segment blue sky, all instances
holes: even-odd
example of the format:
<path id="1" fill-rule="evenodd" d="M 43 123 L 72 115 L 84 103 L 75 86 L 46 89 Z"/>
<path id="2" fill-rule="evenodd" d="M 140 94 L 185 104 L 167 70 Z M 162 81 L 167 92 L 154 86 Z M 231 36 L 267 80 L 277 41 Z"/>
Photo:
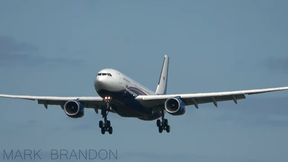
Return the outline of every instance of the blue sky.
<path id="1" fill-rule="evenodd" d="M 164 55 L 170 56 L 168 93 L 188 93 L 236 90 L 288 86 L 288 40 L 287 1 L 283 0 L 243 0 L 195 1 L 187 0 L 177 1 L 167 0 L 163 1 L 125 0 L 111 1 L 85 0 L 81 1 L 67 0 L 40 1 L 36 0 L 19 1 L 1 0 L 0 8 L 0 93 L 14 94 L 68 96 L 97 96 L 93 86 L 94 77 L 102 68 L 115 68 L 151 89 L 155 90 L 162 64 Z M 213 104 L 200 105 L 198 110 L 192 106 L 188 107 L 185 115 L 176 117 L 167 114 L 172 132 L 159 134 L 155 122 L 145 122 L 131 118 L 122 118 L 115 114 L 108 114 L 115 131 L 113 135 L 101 135 L 98 125 L 101 116 L 90 110 L 85 111 L 85 117 L 78 119 L 68 118 L 60 107 L 52 106 L 47 109 L 33 101 L 6 99 L 0 99 L 0 145 L 2 159 L 2 150 L 17 149 L 41 149 L 48 154 L 51 149 L 118 149 L 118 160 L 125 161 L 174 161 L 180 159 L 184 161 L 211 162 L 244 162 L 286 162 L 288 146 L 288 114 L 287 105 L 288 91 L 248 96 L 246 100 L 240 100 L 236 106 L 233 102 L 219 103 L 216 109 Z"/>

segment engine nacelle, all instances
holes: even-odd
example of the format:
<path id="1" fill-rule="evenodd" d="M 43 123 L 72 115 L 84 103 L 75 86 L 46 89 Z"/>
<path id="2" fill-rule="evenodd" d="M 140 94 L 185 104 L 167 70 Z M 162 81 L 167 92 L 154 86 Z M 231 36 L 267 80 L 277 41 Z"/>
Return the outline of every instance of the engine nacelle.
<path id="1" fill-rule="evenodd" d="M 84 116 L 84 109 L 82 105 L 79 101 L 75 100 L 69 100 L 71 101 L 67 101 L 64 106 L 63 108 L 66 115 L 72 118 L 80 118 Z"/>
<path id="2" fill-rule="evenodd" d="M 170 98 L 165 101 L 165 108 L 168 113 L 172 115 L 183 115 L 185 112 L 185 104 L 183 103 L 179 97 L 174 97 L 176 98 Z"/>

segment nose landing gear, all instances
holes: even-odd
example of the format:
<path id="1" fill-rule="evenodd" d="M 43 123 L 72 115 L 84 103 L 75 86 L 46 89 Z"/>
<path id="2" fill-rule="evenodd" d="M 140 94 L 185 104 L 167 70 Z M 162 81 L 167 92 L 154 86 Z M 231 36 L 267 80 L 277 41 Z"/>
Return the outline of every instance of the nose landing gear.
<path id="1" fill-rule="evenodd" d="M 101 129 L 101 133 L 104 134 L 105 134 L 106 131 L 110 133 L 108 134 L 112 134 L 113 133 L 113 129 L 111 125 L 111 122 L 108 120 L 107 119 L 108 114 L 111 108 L 110 106 L 110 102 L 112 99 L 113 98 L 109 96 L 105 96 L 107 97 L 104 97 L 104 101 L 105 101 L 107 106 L 105 107 L 107 108 L 102 108 L 101 112 L 103 119 L 104 117 L 104 123 L 101 119 L 99 122 L 99 126 Z"/>

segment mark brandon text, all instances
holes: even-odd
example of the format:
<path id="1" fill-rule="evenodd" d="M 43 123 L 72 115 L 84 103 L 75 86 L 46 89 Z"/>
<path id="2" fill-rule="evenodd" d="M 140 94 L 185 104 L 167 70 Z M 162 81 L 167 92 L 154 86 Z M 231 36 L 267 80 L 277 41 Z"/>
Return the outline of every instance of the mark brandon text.
<path id="1" fill-rule="evenodd" d="M 118 152 L 117 150 L 105 149 L 95 150 L 97 149 L 82 149 L 84 150 L 78 149 L 53 149 L 49 150 L 33 149 L 13 149 L 7 150 L 9 149 L 4 149 L 2 152 L 2 159 L 5 160 L 39 160 L 43 159 L 58 160 L 96 160 L 94 159 L 103 160 L 118 159 Z"/>

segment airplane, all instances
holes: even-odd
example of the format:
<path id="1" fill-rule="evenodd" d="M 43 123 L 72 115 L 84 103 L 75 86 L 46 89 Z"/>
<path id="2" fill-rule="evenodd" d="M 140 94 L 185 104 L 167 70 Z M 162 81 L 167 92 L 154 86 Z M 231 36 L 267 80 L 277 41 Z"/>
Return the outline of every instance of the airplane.
<path id="1" fill-rule="evenodd" d="M 123 117 L 130 117 L 137 118 L 144 121 L 150 121 L 155 120 L 160 134 L 165 130 L 168 134 L 170 131 L 170 126 L 167 119 L 165 119 L 165 113 L 167 113 L 176 116 L 185 114 L 185 106 L 194 105 L 198 110 L 199 104 L 212 103 L 218 108 L 218 102 L 232 100 L 236 105 L 238 100 L 247 98 L 244 95 L 250 95 L 276 91 L 288 90 L 288 87 L 283 87 L 262 89 L 231 91 L 222 92 L 202 93 L 180 94 L 166 94 L 167 90 L 168 71 L 169 61 L 169 57 L 165 55 L 158 84 L 155 92 L 152 91 L 120 72 L 113 69 L 103 69 L 99 71 L 94 80 L 94 87 L 99 96 L 100 97 L 66 97 L 44 96 L 12 95 L 0 94 L 0 97 L 31 100 L 37 100 L 39 104 L 43 104 L 47 110 L 48 105 L 59 105 L 64 111 L 66 115 L 72 118 L 80 118 L 84 116 L 84 108 L 93 108 L 97 114 L 100 109 L 103 120 L 99 120 L 99 126 L 103 135 L 107 132 L 112 135 L 113 130 L 111 123 L 107 118 L 109 112 L 118 114 Z"/>

